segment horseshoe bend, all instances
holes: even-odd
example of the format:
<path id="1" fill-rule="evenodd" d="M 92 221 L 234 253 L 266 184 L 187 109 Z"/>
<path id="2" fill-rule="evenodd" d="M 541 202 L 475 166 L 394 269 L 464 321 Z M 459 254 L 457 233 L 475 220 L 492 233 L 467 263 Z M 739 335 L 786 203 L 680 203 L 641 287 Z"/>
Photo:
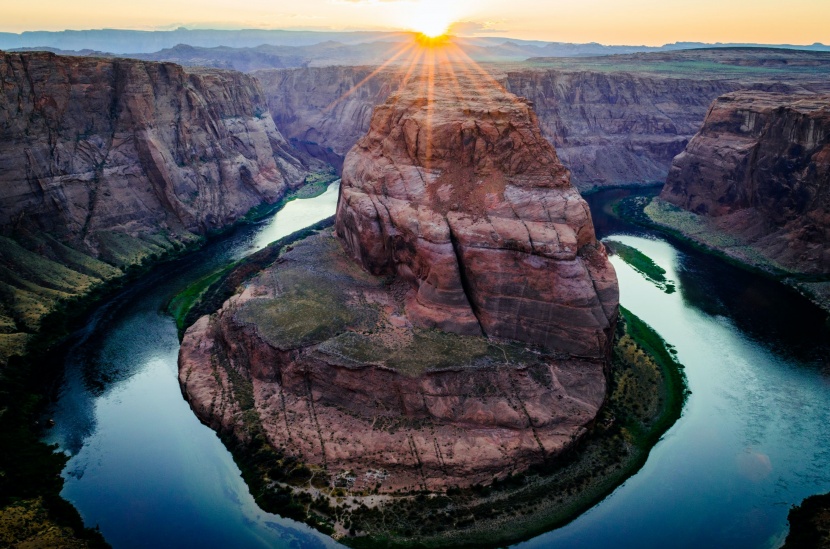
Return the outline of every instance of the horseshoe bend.
<path id="1" fill-rule="evenodd" d="M 393 494 L 417 491 L 441 492 L 494 482 L 560 455 L 584 434 L 603 406 L 619 299 L 616 275 L 602 244 L 596 239 L 590 213 L 552 147 L 542 136 L 531 104 L 493 85 L 481 86 L 477 74 L 439 74 L 414 79 L 375 110 L 370 130 L 346 156 L 335 224 L 282 248 L 278 259 L 254 276 L 214 314 L 202 316 L 185 332 L 179 358 L 180 386 L 200 419 L 224 435 L 243 444 L 261 443 L 312 478 L 309 486 L 342 488 L 341 494 Z"/>

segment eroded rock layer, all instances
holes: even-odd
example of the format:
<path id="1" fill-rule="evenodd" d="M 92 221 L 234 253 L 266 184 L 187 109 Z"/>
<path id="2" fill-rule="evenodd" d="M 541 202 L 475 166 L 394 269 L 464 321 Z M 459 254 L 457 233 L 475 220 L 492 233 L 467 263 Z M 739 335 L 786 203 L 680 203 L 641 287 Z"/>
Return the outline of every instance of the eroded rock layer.
<path id="1" fill-rule="evenodd" d="M 528 342 L 579 355 L 599 357 L 607 353 L 618 301 L 617 279 L 601 244 L 596 240 L 588 207 L 571 183 L 552 146 L 542 137 L 535 114 L 527 102 L 510 94 L 481 75 L 437 74 L 426 84 L 412 83 L 375 110 L 369 132 L 352 150 L 345 161 L 336 228 L 350 254 L 374 275 L 394 275 L 411 284 L 406 313 L 416 325 L 471 335 L 486 335 Z"/>
<path id="2" fill-rule="evenodd" d="M 187 72 L 177 65 L 121 59 L 59 57 L 48 53 L 0 54 L 0 76 L 4 81 L 0 120 L 0 226 L 24 222 L 97 248 L 96 232 L 118 229 L 126 233 L 166 230 L 201 232 L 226 225 L 263 201 L 275 201 L 289 185 L 301 180 L 302 165 L 288 153 L 285 141 L 275 127 L 256 81 L 240 73 L 219 71 Z"/>
<path id="3" fill-rule="evenodd" d="M 830 274 L 830 94 L 801 94 L 793 95 L 753 92 L 739 92 L 722 96 L 713 103 L 702 129 L 675 159 L 660 198 L 712 221 L 717 230 L 734 237 L 783 269 L 798 273 Z"/>

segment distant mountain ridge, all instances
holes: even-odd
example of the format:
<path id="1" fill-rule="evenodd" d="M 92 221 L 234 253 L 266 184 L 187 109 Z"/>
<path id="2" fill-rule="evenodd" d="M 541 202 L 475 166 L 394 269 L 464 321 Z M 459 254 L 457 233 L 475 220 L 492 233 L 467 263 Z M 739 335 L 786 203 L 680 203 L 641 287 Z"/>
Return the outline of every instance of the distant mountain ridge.
<path id="1" fill-rule="evenodd" d="M 396 32 L 366 32 L 306 31 L 253 29 L 231 30 L 195 29 L 179 28 L 167 31 L 151 31 L 112 29 L 71 30 L 59 31 L 28 31 L 20 33 L 0 33 L 0 49 L 41 48 L 54 48 L 66 51 L 94 50 L 116 54 L 131 54 L 151 53 L 185 44 L 196 47 L 213 47 L 254 48 L 262 45 L 304 47 L 331 41 L 352 45 L 384 41 L 405 39 L 412 33 Z M 482 47 L 507 46 L 520 50 L 523 57 L 545 57 L 599 55 L 656 51 L 667 51 L 703 47 L 764 46 L 792 49 L 830 51 L 830 46 L 819 43 L 808 45 L 720 44 L 708 44 L 700 42 L 678 42 L 657 47 L 640 45 L 605 45 L 593 42 L 581 44 L 523 40 L 504 37 L 461 37 L 467 44 Z"/>

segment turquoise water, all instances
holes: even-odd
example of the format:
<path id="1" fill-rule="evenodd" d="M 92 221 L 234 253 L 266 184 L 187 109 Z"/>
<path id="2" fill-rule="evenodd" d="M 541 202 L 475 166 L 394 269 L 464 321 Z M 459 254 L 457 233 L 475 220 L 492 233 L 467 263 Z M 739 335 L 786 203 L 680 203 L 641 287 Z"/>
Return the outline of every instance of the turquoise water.
<path id="1" fill-rule="evenodd" d="M 678 291 L 667 295 L 616 258 L 612 259 L 620 278 L 621 302 L 676 346 L 692 392 L 681 419 L 656 446 L 644 468 L 602 502 L 565 527 L 523 543 L 520 547 L 776 547 L 786 534 L 786 511 L 809 494 L 830 491 L 830 388 L 828 333 L 824 315 L 798 296 L 779 285 L 621 223 L 604 213 L 607 204 L 629 191 L 606 191 L 589 197 L 598 234 L 636 247 L 665 269 Z M 198 422 L 181 395 L 176 376 L 178 344 L 174 321 L 161 310 L 168 298 L 203 274 L 335 212 L 337 185 L 319 198 L 292 202 L 269 222 L 241 229 L 190 258 L 162 267 L 100 309 L 66 357 L 66 378 L 52 414 L 57 423 L 49 438 L 72 457 L 65 470 L 64 496 L 79 508 L 88 526 L 98 525 L 113 547 L 317 547 L 337 544 L 302 524 L 259 511 L 229 454 L 213 432 Z"/>

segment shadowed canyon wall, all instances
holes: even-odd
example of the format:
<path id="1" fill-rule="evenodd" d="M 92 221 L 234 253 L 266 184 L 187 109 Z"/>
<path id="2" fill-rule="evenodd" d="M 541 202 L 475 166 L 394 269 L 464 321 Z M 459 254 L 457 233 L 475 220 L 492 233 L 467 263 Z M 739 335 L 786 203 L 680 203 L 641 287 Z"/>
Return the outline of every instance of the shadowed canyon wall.
<path id="1" fill-rule="evenodd" d="M 178 248 L 201 235 L 234 222 L 259 203 L 277 201 L 290 186 L 301 184 L 306 170 L 275 126 L 257 81 L 239 72 L 185 70 L 175 64 L 119 59 L 62 57 L 47 53 L 0 53 L 0 242 L 0 334 L 5 342 L 20 342 L 22 333 L 36 332 L 41 318 L 62 300 L 81 295 L 106 280 L 118 277 L 126 268 Z"/>
<path id="2" fill-rule="evenodd" d="M 571 170 L 573 183 L 580 189 L 611 185 L 663 181 L 674 156 L 683 150 L 688 141 L 700 127 L 709 104 L 717 96 L 740 87 L 736 82 L 657 77 L 623 73 L 575 72 L 525 69 L 495 75 L 507 90 L 533 102 L 543 134 L 554 144 L 562 161 Z M 369 127 L 373 107 L 383 102 L 400 84 L 404 74 L 398 69 L 388 68 L 371 77 L 375 67 L 327 67 L 300 69 L 259 71 L 254 74 L 261 82 L 277 126 L 293 142 L 306 143 L 343 157 Z"/>
<path id="3" fill-rule="evenodd" d="M 721 96 L 712 105 L 702 129 L 691 141 L 685 151 L 675 158 L 660 199 L 712 220 L 720 231 L 734 236 L 786 270 L 816 275 L 830 273 L 830 122 L 830 94 L 785 94 L 750 92 L 738 92 Z"/>

